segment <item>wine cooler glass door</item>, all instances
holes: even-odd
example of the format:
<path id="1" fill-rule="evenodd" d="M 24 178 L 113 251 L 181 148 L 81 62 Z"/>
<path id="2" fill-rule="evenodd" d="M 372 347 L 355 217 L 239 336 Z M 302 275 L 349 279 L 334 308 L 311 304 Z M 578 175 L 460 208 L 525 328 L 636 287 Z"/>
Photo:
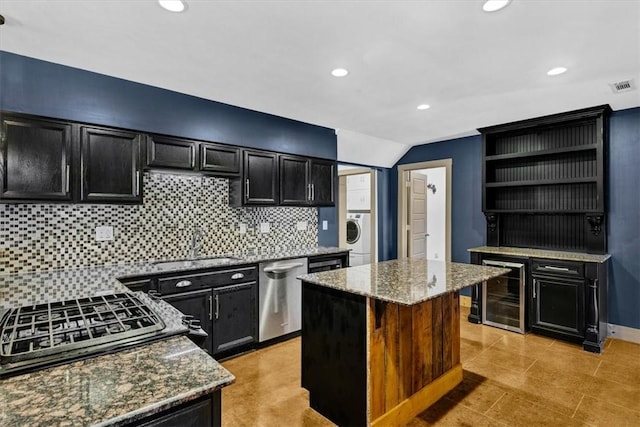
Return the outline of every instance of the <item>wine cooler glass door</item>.
<path id="1" fill-rule="evenodd" d="M 483 297 L 482 299 L 484 306 L 482 311 L 483 323 L 489 325 L 498 327 L 512 331 L 521 333 L 525 333 L 525 319 L 524 315 L 525 301 L 525 293 L 524 264 L 507 262 L 496 260 L 483 260 L 483 265 L 507 268 L 512 269 L 509 273 L 487 281 L 483 285 Z"/>

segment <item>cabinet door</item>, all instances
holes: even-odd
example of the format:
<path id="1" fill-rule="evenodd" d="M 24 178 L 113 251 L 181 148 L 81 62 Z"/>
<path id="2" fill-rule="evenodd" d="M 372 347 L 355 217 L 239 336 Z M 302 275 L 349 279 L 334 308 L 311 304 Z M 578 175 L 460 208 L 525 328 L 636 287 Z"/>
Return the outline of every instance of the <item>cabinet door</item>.
<path id="1" fill-rule="evenodd" d="M 81 202 L 109 202 L 142 203 L 142 175 L 140 171 L 140 156 L 141 134 L 104 128 L 82 126 L 81 134 Z"/>
<path id="2" fill-rule="evenodd" d="M 280 155 L 279 160 L 280 186 L 280 205 L 306 205 L 310 202 L 311 194 L 311 190 L 308 179 L 309 173 L 309 160 L 305 158 L 296 156 Z"/>
<path id="3" fill-rule="evenodd" d="M 334 194 L 335 182 L 335 162 L 327 160 L 319 160 L 315 159 L 311 161 L 310 175 L 311 191 L 311 203 L 315 206 L 334 206 L 335 204 Z"/>
<path id="4" fill-rule="evenodd" d="M 256 342 L 256 282 L 226 286 L 213 289 L 214 308 L 213 323 L 214 321 L 213 350 L 214 355 L 242 346 Z"/>
<path id="5" fill-rule="evenodd" d="M 276 205 L 278 200 L 277 171 L 277 153 L 244 150 L 244 156 L 243 185 L 244 203 L 256 205 Z"/>
<path id="6" fill-rule="evenodd" d="M 579 280 L 554 277 L 533 275 L 532 300 L 532 330 L 552 331 L 568 337 L 584 338 L 584 280 Z"/>
<path id="7" fill-rule="evenodd" d="M 191 170 L 195 170 L 195 142 L 181 139 L 157 135 L 151 135 L 147 140 L 147 154 L 146 165 L 150 167 L 158 167 L 178 169 Z"/>
<path id="8" fill-rule="evenodd" d="M 200 171 L 211 172 L 212 175 L 227 176 L 238 176 L 240 172 L 240 148 L 228 146 L 218 144 L 206 143 L 200 143 Z"/>
<path id="9" fill-rule="evenodd" d="M 71 162 L 71 125 L 66 123 L 19 116 L 3 115 L 2 122 L 2 134 L 0 140 L 0 199 L 29 200 L 71 200 L 70 184 Z"/>
<path id="10" fill-rule="evenodd" d="M 202 328 L 208 335 L 203 346 L 204 350 L 211 354 L 212 332 L 213 302 L 212 291 L 210 289 L 181 293 L 164 297 L 162 298 L 186 315 L 192 315 L 196 319 L 200 320 Z"/>

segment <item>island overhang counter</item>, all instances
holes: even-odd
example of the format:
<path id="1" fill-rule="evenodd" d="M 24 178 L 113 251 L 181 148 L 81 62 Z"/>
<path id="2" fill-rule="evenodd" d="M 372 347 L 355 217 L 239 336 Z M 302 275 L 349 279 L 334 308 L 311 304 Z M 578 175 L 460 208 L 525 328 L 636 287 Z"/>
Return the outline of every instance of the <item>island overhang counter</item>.
<path id="1" fill-rule="evenodd" d="M 508 273 L 506 269 L 422 259 L 401 259 L 300 276 L 302 286 L 302 386 L 309 391 L 310 406 L 340 426 L 382 426 L 403 425 L 458 385 L 462 380 L 462 368 L 460 362 L 459 289 Z"/>

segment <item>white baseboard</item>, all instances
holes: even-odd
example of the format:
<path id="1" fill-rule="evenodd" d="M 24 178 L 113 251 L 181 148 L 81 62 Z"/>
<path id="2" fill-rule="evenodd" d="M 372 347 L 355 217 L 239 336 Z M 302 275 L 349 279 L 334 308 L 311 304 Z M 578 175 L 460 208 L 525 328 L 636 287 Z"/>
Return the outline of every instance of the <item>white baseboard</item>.
<path id="1" fill-rule="evenodd" d="M 638 329 L 612 324 L 608 324 L 608 337 L 622 340 L 640 344 L 640 329 Z"/>

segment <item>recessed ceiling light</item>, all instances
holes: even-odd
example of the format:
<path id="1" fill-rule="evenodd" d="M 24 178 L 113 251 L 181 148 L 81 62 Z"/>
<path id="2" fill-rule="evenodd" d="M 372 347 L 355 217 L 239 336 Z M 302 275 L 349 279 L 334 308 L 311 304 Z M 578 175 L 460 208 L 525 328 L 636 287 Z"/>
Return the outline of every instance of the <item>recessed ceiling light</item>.
<path id="1" fill-rule="evenodd" d="M 160 6 L 169 11 L 174 12 L 180 12 L 184 11 L 185 7 L 185 4 L 180 0 L 158 0 Z"/>
<path id="2" fill-rule="evenodd" d="M 331 73 L 333 76 L 338 77 L 343 77 L 348 75 L 349 73 L 349 71 L 345 69 L 341 68 L 337 68 L 333 70 L 332 69 Z"/>
<path id="3" fill-rule="evenodd" d="M 417 109 L 420 110 L 426 110 L 430 108 L 430 105 L 426 104 L 421 104 L 417 106 Z"/>
<path id="4" fill-rule="evenodd" d="M 567 70 L 567 68 L 563 67 L 557 67 L 550 69 L 547 73 L 547 75 L 552 76 L 553 76 L 565 73 Z"/>
<path id="5" fill-rule="evenodd" d="M 487 0 L 483 5 L 483 10 L 486 12 L 495 12 L 502 9 L 507 6 L 510 2 L 510 0 Z"/>

